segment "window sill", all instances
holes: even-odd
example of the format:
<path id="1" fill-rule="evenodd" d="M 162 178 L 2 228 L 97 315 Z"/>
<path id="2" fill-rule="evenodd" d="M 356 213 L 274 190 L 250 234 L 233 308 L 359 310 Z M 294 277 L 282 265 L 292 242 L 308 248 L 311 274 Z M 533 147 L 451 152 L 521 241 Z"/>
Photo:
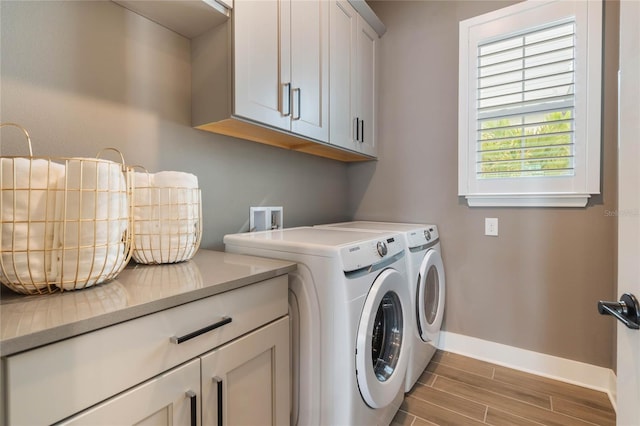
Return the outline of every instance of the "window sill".
<path id="1" fill-rule="evenodd" d="M 481 195 L 466 195 L 466 197 L 469 207 L 559 207 L 582 208 L 586 206 L 591 194 L 485 194 Z"/>

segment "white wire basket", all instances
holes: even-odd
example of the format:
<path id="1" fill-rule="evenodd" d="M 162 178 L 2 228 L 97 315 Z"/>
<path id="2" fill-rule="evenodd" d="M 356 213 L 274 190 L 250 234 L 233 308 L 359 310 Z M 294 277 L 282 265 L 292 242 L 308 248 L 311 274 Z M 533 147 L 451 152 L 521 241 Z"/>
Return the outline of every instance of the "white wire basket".
<path id="1" fill-rule="evenodd" d="M 34 157 L 28 132 L 20 125 L 13 123 L 2 123 L 0 127 L 13 126 L 22 130 L 29 144 L 29 157 L 1 157 L 0 166 L 0 282 L 11 290 L 25 294 L 46 294 L 61 290 L 76 290 L 113 279 L 121 272 L 131 258 L 132 238 L 132 220 L 130 199 L 132 199 L 131 170 L 125 166 L 121 153 L 119 163 L 99 158 Z"/>
<path id="2" fill-rule="evenodd" d="M 132 256 L 136 262 L 144 264 L 162 264 L 182 262 L 192 258 L 200 246 L 202 231 L 201 191 L 198 186 L 197 177 L 188 173 L 167 171 L 152 174 L 139 166 L 133 166 L 142 168 L 144 172 L 134 172 L 135 190 L 133 200 L 134 245 Z"/>

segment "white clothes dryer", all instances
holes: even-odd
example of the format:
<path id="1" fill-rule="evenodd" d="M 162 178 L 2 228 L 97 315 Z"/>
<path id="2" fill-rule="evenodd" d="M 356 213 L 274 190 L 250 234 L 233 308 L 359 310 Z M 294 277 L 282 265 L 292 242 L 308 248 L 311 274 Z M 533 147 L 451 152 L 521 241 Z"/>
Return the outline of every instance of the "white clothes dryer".
<path id="1" fill-rule="evenodd" d="M 409 352 L 408 339 L 410 324 L 409 296 L 406 281 L 405 251 L 400 234 L 365 231 L 353 232 L 307 227 L 250 233 L 225 235 L 225 251 L 293 261 L 298 263 L 298 270 L 289 275 L 289 297 L 291 324 L 292 378 L 292 400 L 291 425 L 389 425 L 402 402 Z"/>
<path id="2" fill-rule="evenodd" d="M 358 221 L 348 222 L 316 226 L 319 227 L 355 231 L 369 230 L 381 232 L 398 232 L 402 235 L 402 239 L 407 253 L 407 272 L 410 296 L 412 301 L 411 318 L 412 329 L 411 338 L 411 346 L 404 391 L 409 392 L 423 372 L 436 350 L 439 340 L 439 336 L 444 314 L 445 300 L 445 274 L 441 254 L 438 230 L 436 225 Z"/>

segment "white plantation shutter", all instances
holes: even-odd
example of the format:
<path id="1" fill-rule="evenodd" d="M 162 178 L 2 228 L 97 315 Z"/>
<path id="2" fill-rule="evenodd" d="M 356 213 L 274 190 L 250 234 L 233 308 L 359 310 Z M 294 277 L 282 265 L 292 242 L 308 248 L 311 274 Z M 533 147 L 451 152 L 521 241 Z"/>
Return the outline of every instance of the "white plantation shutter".
<path id="1" fill-rule="evenodd" d="M 531 0 L 460 22 L 459 144 L 459 195 L 464 195 L 471 206 L 585 206 L 591 194 L 599 193 L 600 159 L 602 3 L 597 0 L 586 1 L 558 0 Z"/>
<path id="2" fill-rule="evenodd" d="M 528 32 L 478 46 L 478 84 L 477 107 L 478 112 L 477 165 L 476 171 L 479 178 L 501 178 L 574 175 L 574 120 L 575 40 L 574 21 Z"/>

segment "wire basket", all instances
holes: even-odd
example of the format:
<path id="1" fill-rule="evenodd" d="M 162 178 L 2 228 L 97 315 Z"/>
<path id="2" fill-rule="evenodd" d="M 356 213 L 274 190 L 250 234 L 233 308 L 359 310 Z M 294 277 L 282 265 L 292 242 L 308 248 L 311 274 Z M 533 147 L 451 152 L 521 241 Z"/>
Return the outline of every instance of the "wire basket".
<path id="1" fill-rule="evenodd" d="M 29 157 L 2 157 L 0 163 L 0 248 L 0 282 L 11 290 L 25 294 L 46 294 L 61 290 L 72 290 L 84 288 L 115 278 L 127 264 L 131 256 L 132 238 L 132 220 L 130 199 L 132 199 L 131 170 L 125 166 L 122 154 L 120 163 L 99 158 L 102 152 L 95 158 L 37 158 L 33 156 L 29 134 L 23 127 L 14 123 L 2 123 L 0 127 L 13 126 L 22 130 L 29 145 Z"/>
<path id="2" fill-rule="evenodd" d="M 201 193 L 196 176 L 188 173 L 167 171 L 152 174 L 139 166 L 133 166 L 142 168 L 144 172 L 134 172 L 135 191 L 133 199 L 134 244 L 132 256 L 136 262 L 144 264 L 161 264 L 182 262 L 191 259 L 200 246 L 202 231 Z"/>

